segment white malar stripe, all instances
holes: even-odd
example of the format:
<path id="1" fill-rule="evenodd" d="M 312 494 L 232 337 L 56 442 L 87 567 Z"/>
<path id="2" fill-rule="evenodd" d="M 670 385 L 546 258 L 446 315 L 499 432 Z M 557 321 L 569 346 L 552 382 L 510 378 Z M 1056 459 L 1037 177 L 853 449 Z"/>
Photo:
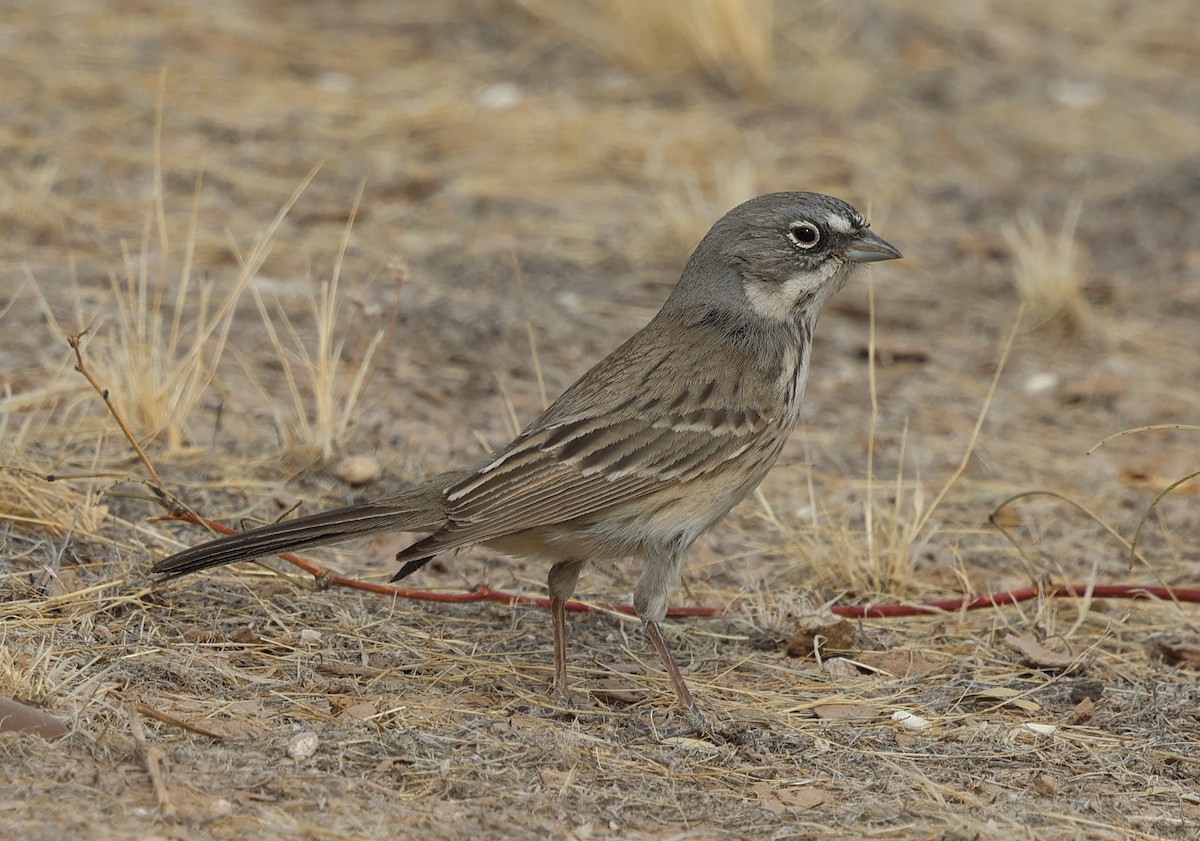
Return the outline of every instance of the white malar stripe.
<path id="1" fill-rule="evenodd" d="M 798 297 L 798 290 L 807 284 L 801 284 L 801 276 L 793 276 L 782 284 L 770 285 L 753 280 L 745 285 L 746 296 L 754 311 L 760 316 L 777 321 L 792 320 L 794 304 Z"/>
<path id="2" fill-rule="evenodd" d="M 826 297 L 840 287 L 840 282 L 834 283 L 834 275 L 847 270 L 839 260 L 827 260 L 810 272 L 798 272 L 791 275 L 782 283 L 773 284 L 752 280 L 743 283 L 747 299 L 756 313 L 761 316 L 778 321 L 794 321 L 796 305 L 806 294 L 816 293 L 815 303 L 823 303 Z M 828 290 L 824 297 L 820 294 L 821 290 Z"/>

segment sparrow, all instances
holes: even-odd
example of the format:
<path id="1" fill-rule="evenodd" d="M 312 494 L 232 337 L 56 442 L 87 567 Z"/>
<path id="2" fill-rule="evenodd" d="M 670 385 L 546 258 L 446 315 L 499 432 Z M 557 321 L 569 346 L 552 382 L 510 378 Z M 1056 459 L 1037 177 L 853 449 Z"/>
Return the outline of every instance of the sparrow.
<path id="1" fill-rule="evenodd" d="M 809 372 L 814 329 L 823 306 L 864 264 L 900 258 L 902 253 L 872 231 L 861 212 L 838 198 L 806 191 L 765 194 L 739 205 L 717 221 L 691 254 L 673 291 L 653 320 L 583 375 L 510 442 L 469 467 L 435 475 L 409 489 L 376 501 L 283 521 L 195 546 L 159 561 L 152 570 L 171 578 L 229 563 L 334 543 L 380 532 L 418 533 L 424 536 L 398 553 L 395 582 L 416 572 L 438 554 L 477 545 L 550 563 L 548 582 L 555 662 L 553 689 L 568 700 L 565 607 L 587 562 L 632 557 L 642 562 L 633 605 L 685 711 L 694 722 L 704 721 L 660 627 L 689 546 L 759 484 L 777 459 L 796 424 Z"/>

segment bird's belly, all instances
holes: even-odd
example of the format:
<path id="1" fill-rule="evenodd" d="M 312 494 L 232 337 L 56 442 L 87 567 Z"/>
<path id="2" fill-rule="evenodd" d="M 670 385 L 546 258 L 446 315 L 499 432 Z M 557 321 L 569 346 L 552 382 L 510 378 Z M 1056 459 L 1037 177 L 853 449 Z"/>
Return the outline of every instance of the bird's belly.
<path id="1" fill-rule="evenodd" d="M 681 550 L 722 519 L 743 497 L 757 486 L 769 468 L 769 463 L 731 487 L 725 483 L 703 479 L 666 488 L 656 493 L 616 504 L 596 513 L 570 521 L 540 526 L 487 541 L 485 545 L 506 554 L 535 557 L 551 561 L 580 558 L 595 561 L 661 553 L 669 548 Z"/>

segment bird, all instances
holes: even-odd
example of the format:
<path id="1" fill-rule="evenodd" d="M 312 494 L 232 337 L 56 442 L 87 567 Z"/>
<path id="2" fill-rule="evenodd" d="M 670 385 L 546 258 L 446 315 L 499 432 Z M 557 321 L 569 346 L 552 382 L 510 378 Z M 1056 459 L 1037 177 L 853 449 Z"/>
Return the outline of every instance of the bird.
<path id="1" fill-rule="evenodd" d="M 641 562 L 633 606 L 688 719 L 702 726 L 705 719 L 679 668 L 662 631 L 670 589 L 680 579 L 686 550 L 758 485 L 776 461 L 797 422 L 809 373 L 814 329 L 824 303 L 866 264 L 901 258 L 899 250 L 872 231 L 861 212 L 840 199 L 814 192 L 775 192 L 747 200 L 721 217 L 697 245 L 661 309 L 645 326 L 589 370 L 509 442 L 466 468 L 440 473 L 387 498 L 281 521 L 191 547 L 158 561 L 151 569 L 166 580 L 220 565 L 325 545 L 381 532 L 400 532 L 424 535 L 395 556 L 402 565 L 392 582 L 413 574 L 438 554 L 477 545 L 550 564 L 547 580 L 554 646 L 553 692 L 569 704 L 565 608 L 587 563 L 633 557 Z"/>

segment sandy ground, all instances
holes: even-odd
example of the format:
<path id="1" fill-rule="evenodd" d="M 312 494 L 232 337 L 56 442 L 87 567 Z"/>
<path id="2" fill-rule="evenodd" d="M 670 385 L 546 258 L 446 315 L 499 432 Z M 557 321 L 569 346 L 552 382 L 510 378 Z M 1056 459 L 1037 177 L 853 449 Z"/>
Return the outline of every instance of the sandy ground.
<path id="1" fill-rule="evenodd" d="M 1188 603 L 1044 599 L 996 610 L 856 622 L 828 629 L 820 661 L 784 650 L 830 604 L 919 602 L 1052 583 L 1195 586 L 1200 570 L 1198 483 L 1167 487 L 1199 469 L 1196 428 L 1155 428 L 1094 445 L 1126 428 L 1200 423 L 1200 15 L 1194 2 L 699 2 L 663 16 L 652 3 L 363 2 L 15 3 L 0 10 L 0 689 L 68 724 L 64 739 L 0 732 L 0 831 L 21 838 L 463 838 L 1194 838 L 1200 830 L 1200 612 Z M 84 357 L 170 491 L 205 516 L 235 525 L 382 495 L 493 447 L 657 310 L 693 243 L 731 205 L 782 188 L 826 191 L 856 203 L 905 255 L 831 303 L 821 323 L 801 428 L 763 488 L 694 548 L 676 604 L 720 608 L 720 616 L 669 623 L 682 667 L 720 733 L 690 734 L 637 622 L 601 609 L 571 616 L 571 666 L 582 704 L 576 715 L 550 704 L 550 619 L 533 606 L 423 603 L 289 581 L 252 564 L 162 586 L 147 572 L 154 559 L 205 537 L 199 527 L 164 522 L 133 449 L 74 365 L 65 337 L 85 329 Z M 412 585 L 438 591 L 543 592 L 544 568 L 476 551 L 437 560 Z M 315 552 L 317 563 L 370 581 L 386 580 L 403 535 Z M 614 561 L 586 573 L 579 595 L 591 604 L 628 603 L 637 565 Z M 332 379 L 312 376 L 320 336 L 313 301 L 338 276 Z M 380 475 L 356 486 L 344 481 L 345 456 L 367 456 Z M 708 13 L 729 4 L 739 10 L 703 40 Z M 1022 271 L 1033 289 L 1017 332 Z"/>

